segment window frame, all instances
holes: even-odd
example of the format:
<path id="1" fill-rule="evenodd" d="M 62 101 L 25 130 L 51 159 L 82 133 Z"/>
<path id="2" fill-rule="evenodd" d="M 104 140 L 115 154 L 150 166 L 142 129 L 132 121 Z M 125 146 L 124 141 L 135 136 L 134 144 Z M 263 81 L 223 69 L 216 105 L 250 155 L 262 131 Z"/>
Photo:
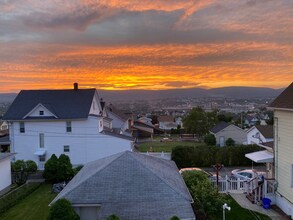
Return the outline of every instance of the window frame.
<path id="1" fill-rule="evenodd" d="M 70 153 L 70 145 L 64 145 L 63 148 L 63 152 L 66 153 Z"/>
<path id="2" fill-rule="evenodd" d="M 39 113 L 40 116 L 44 116 L 44 111 L 42 110 L 40 110 Z"/>
<path id="3" fill-rule="evenodd" d="M 21 133 L 25 133 L 25 123 L 23 122 L 19 122 L 19 132 Z"/>
<path id="4" fill-rule="evenodd" d="M 72 131 L 72 122 L 70 121 L 66 121 L 66 131 L 67 133 L 71 133 Z"/>
<path id="5" fill-rule="evenodd" d="M 45 148 L 45 139 L 44 141 L 45 136 L 44 133 L 39 133 L 39 148 Z"/>

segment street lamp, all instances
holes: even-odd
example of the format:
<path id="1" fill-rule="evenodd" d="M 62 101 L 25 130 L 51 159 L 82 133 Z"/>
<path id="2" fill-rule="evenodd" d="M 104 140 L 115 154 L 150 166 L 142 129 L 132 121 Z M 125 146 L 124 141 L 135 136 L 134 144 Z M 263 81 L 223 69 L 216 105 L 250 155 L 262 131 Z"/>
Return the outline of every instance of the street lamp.
<path id="1" fill-rule="evenodd" d="M 225 210 L 226 208 L 229 212 L 231 210 L 231 206 L 230 208 L 226 203 L 222 206 L 223 208 L 223 220 L 225 220 Z"/>

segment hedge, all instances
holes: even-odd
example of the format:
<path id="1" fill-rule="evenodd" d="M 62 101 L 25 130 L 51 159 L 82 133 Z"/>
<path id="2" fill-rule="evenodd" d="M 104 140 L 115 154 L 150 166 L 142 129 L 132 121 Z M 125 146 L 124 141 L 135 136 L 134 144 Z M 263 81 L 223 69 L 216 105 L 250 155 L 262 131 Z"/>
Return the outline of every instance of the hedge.
<path id="1" fill-rule="evenodd" d="M 6 194 L 0 198 L 0 213 L 2 213 L 6 211 L 10 208 L 15 205 L 21 200 L 26 197 L 31 193 L 37 189 L 41 184 L 42 183 L 27 183 Z"/>
<path id="2" fill-rule="evenodd" d="M 201 145 L 196 147 L 188 146 L 178 146 L 173 148 L 171 157 L 173 161 L 177 164 L 178 168 L 193 167 L 209 167 L 214 164 L 219 163 L 225 166 L 250 166 L 252 161 L 245 157 L 245 154 L 261 150 L 261 147 L 254 145 L 245 145 L 220 147 Z"/>

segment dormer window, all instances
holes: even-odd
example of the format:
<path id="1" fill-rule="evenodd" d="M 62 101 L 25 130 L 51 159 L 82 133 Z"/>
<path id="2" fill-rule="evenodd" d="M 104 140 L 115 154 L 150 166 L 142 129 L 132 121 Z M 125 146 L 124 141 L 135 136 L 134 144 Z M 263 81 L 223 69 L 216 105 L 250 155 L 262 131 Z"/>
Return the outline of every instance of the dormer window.
<path id="1" fill-rule="evenodd" d="M 71 121 L 67 121 L 66 124 L 66 132 L 72 132 L 72 128 Z"/>
<path id="2" fill-rule="evenodd" d="M 39 115 L 42 116 L 44 115 L 44 111 L 40 110 L 42 111 L 39 111 Z"/>

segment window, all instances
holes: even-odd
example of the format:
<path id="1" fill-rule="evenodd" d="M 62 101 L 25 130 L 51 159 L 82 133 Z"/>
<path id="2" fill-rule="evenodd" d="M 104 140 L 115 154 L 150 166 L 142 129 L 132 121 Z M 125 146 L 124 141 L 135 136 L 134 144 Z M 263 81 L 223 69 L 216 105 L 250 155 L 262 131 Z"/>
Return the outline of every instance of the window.
<path id="1" fill-rule="evenodd" d="M 41 133 L 39 135 L 39 146 L 40 148 L 44 148 L 44 135 L 45 134 Z"/>
<path id="2" fill-rule="evenodd" d="M 69 153 L 70 151 L 70 146 L 69 145 L 65 145 L 64 148 L 64 153 Z"/>
<path id="3" fill-rule="evenodd" d="M 39 156 L 39 162 L 45 162 L 46 158 L 46 155 L 41 155 L 43 156 Z"/>
<path id="4" fill-rule="evenodd" d="M 66 122 L 66 132 L 72 132 L 72 128 L 71 121 L 67 121 L 69 122 Z"/>
<path id="5" fill-rule="evenodd" d="M 20 133 L 25 133 L 25 126 L 24 122 L 20 122 Z"/>
<path id="6" fill-rule="evenodd" d="M 44 111 L 40 110 L 42 111 L 39 111 L 39 115 L 44 115 Z"/>
<path id="7" fill-rule="evenodd" d="M 293 165 L 291 165 L 291 188 L 293 188 Z"/>

